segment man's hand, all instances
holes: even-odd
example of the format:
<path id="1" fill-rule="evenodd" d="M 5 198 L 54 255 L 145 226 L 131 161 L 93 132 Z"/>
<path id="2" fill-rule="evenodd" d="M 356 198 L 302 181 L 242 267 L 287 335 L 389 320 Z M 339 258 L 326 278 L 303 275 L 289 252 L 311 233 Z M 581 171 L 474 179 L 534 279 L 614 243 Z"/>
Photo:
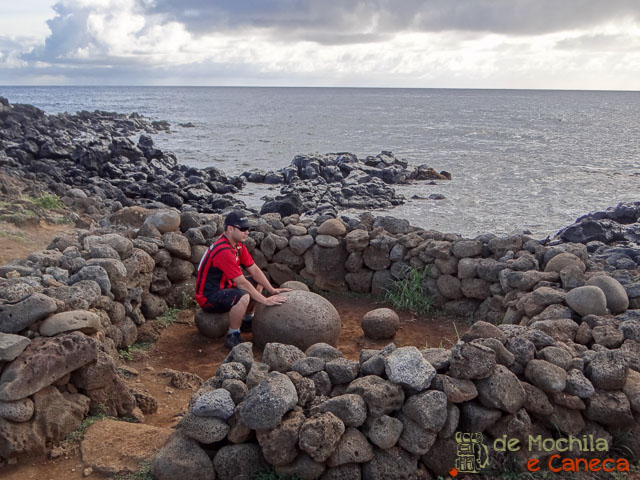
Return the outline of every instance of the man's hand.
<path id="1" fill-rule="evenodd" d="M 272 295 L 276 295 L 282 293 L 290 292 L 292 290 L 289 288 L 275 288 L 270 292 L 268 292 Z"/>
<path id="2" fill-rule="evenodd" d="M 284 297 L 276 295 L 266 298 L 264 304 L 268 306 L 275 306 L 280 305 L 286 302 L 288 300 Z M 286 290 L 288 289 L 283 289 Z"/>

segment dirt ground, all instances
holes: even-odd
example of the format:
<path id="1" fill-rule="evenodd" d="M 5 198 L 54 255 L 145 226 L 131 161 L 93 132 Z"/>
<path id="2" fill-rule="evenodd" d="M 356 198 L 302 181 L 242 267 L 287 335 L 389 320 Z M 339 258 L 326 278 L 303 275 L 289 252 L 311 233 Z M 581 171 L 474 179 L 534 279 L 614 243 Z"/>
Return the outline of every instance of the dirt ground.
<path id="1" fill-rule="evenodd" d="M 0 265 L 3 265 L 14 259 L 25 259 L 31 253 L 37 251 L 46 249 L 55 236 L 61 233 L 71 232 L 74 228 L 73 225 L 64 225 L 50 224 L 43 221 L 36 225 L 27 225 L 23 227 L 18 227 L 11 223 L 0 221 Z"/>

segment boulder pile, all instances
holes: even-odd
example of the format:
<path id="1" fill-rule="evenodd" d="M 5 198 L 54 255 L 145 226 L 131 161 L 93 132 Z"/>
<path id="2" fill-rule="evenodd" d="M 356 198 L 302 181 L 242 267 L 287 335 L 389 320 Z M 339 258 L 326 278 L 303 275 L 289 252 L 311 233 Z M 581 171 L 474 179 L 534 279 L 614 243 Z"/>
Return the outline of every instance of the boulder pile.
<path id="1" fill-rule="evenodd" d="M 32 105 L 12 104 L 0 96 L 0 164 L 9 175 L 39 182 L 47 190 L 60 196 L 67 205 L 91 213 L 105 209 L 115 211 L 125 206 L 138 205 L 146 206 L 151 205 L 180 208 L 187 207 L 202 212 L 218 212 L 229 206 L 245 206 L 229 194 L 238 192 L 246 183 L 242 177 L 228 177 L 214 167 L 199 169 L 180 164 L 172 153 L 158 150 L 149 135 L 170 128 L 166 121 L 150 121 L 135 113 L 129 115 L 100 111 L 91 112 L 81 111 L 74 115 L 67 114 L 49 115 Z M 130 138 L 142 131 L 137 144 Z"/>
<path id="2" fill-rule="evenodd" d="M 193 300 L 195 280 L 193 274 L 206 247 L 222 229 L 220 216 L 211 216 L 207 225 L 201 225 L 187 214 L 179 215 L 176 211 L 152 212 L 133 206 L 134 218 L 147 216 L 147 221 L 134 233 L 125 226 L 76 232 L 55 238 L 47 249 L 0 267 L 0 457 L 7 458 L 30 454 L 44 454 L 49 446 L 63 440 L 68 433 L 78 428 L 85 415 L 99 413 L 115 416 L 134 415 L 137 419 L 158 409 L 154 398 L 128 384 L 117 369 L 118 349 L 126 349 L 136 341 L 143 342 L 158 339 L 162 326 L 154 320 L 169 307 Z M 178 227 L 182 224 L 193 228 L 181 232 Z M 120 212 L 119 220 L 128 217 Z"/>
<path id="3" fill-rule="evenodd" d="M 487 446 L 496 438 L 516 439 L 525 446 L 530 435 L 552 440 L 560 435 L 604 441 L 610 446 L 621 430 L 629 433 L 624 447 L 640 454 L 640 424 L 635 420 L 640 412 L 640 360 L 637 340 L 625 338 L 626 348 L 608 348 L 590 341 L 591 347 L 538 329 L 506 324 L 497 327 L 479 320 L 452 349 L 385 346 L 382 350 L 361 350 L 359 361 L 346 359 L 338 349 L 322 343 L 310 346 L 305 352 L 293 346 L 275 343 L 266 344 L 261 363 L 254 360 L 251 342 L 236 346 L 214 375 L 190 399 L 188 410 L 167 443 L 153 460 L 152 471 L 158 480 L 171 479 L 180 471 L 180 478 L 203 479 L 247 478 L 271 465 L 281 475 L 295 475 L 303 480 L 346 478 L 380 480 L 446 476 L 456 461 L 458 431 L 483 433 Z M 542 460 L 559 451 L 553 450 L 533 453 Z M 500 468 L 500 458 L 492 451 L 493 468 Z M 191 462 L 185 463 L 182 453 L 188 451 Z"/>
<path id="4" fill-rule="evenodd" d="M 571 436 L 593 431 L 606 438 L 622 425 L 637 432 L 640 359 L 640 292 L 635 271 L 617 270 L 589 255 L 586 245 L 570 243 L 547 245 L 525 236 L 485 235 L 472 239 L 412 227 L 407 221 L 364 214 L 357 218 L 305 218 L 267 214 L 257 217 L 246 244 L 254 259 L 277 286 L 301 277 L 319 289 L 379 293 L 414 269 L 427 272 L 422 286 L 446 311 L 473 318 L 477 321 L 453 349 L 387 349 L 361 352 L 360 362 L 344 359 L 332 346 L 311 346 L 304 352 L 293 346 L 267 343 L 260 365 L 245 345 L 237 348 L 201 393 L 170 443 L 172 452 L 190 451 L 188 463 L 225 478 L 224 469 L 262 459 L 285 472 L 296 472 L 305 479 L 321 472 L 359 471 L 374 479 L 379 471 L 393 478 L 394 468 L 441 471 L 454 428 L 490 434 L 549 431 L 551 423 Z M 118 349 L 159 336 L 157 318 L 168 307 L 193 299 L 195 269 L 208 245 L 222 232 L 222 215 L 129 207 L 114 213 L 104 227 L 60 235 L 43 251 L 0 267 L 0 457 L 7 458 L 42 452 L 77 427 L 87 412 L 137 416 L 154 411 L 154 398 L 129 386 L 115 367 Z M 436 405 L 446 411 L 444 424 L 433 425 L 418 412 Z M 267 450 L 272 437 L 293 445 L 285 459 Z M 186 467 L 165 453 L 157 462 L 169 472 Z M 200 446 L 217 451 L 213 464 L 198 453 Z M 266 396 L 275 398 L 261 406 L 245 401 Z M 351 413 L 351 400 L 366 409 Z"/>
<path id="5" fill-rule="evenodd" d="M 622 203 L 602 211 L 590 213 L 578 218 L 575 223 L 563 228 L 555 235 L 555 239 L 564 242 L 584 243 L 592 257 L 602 263 L 610 270 L 628 270 L 637 268 L 640 263 L 640 201 L 631 203 Z"/>
<path id="6" fill-rule="evenodd" d="M 285 184 L 281 189 L 280 196 L 266 202 L 261 209 L 261 213 L 280 213 L 283 217 L 296 213 L 318 213 L 349 208 L 364 209 L 388 208 L 404 203 L 404 197 L 397 195 L 391 184 L 400 184 L 421 180 L 451 180 L 451 174 L 444 171 L 439 173 L 427 165 L 411 166 L 407 161 L 396 158 L 392 152 L 384 151 L 375 156 L 368 156 L 363 160 L 350 153 L 343 153 L 319 155 L 296 155 L 290 165 L 277 171 L 265 172 L 254 170 L 241 174 L 250 182 L 273 184 Z"/>

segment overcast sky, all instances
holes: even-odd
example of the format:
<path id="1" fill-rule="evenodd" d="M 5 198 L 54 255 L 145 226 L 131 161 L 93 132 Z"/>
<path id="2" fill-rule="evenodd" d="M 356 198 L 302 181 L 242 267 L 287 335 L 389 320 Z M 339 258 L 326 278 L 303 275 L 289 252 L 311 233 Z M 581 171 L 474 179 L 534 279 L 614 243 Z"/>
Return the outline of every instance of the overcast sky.
<path id="1" fill-rule="evenodd" d="M 640 90 L 640 0 L 180 0 L 0 0 L 0 85 L 217 85 L 530 88 Z"/>

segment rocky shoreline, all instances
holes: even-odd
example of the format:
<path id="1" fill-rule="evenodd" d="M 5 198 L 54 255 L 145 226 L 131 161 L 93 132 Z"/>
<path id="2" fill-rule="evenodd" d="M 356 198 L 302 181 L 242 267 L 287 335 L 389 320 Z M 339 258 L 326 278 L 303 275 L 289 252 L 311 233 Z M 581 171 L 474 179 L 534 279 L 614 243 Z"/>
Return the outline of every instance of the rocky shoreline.
<path id="1" fill-rule="evenodd" d="M 10 175 L 40 182 L 49 191 L 66 198 L 69 205 L 81 207 L 86 197 L 100 200 L 104 211 L 115 211 L 122 207 L 135 205 L 156 208 L 169 207 L 206 213 L 218 213 L 229 207 L 247 208 L 245 204 L 232 196 L 249 183 L 285 184 L 279 197 L 269 200 L 262 208 L 262 213 L 277 212 L 285 215 L 306 213 L 331 212 L 335 216 L 340 209 L 349 208 L 379 209 L 401 204 L 405 201 L 390 185 L 414 181 L 451 179 L 449 172 L 438 173 L 425 165 L 414 167 L 387 152 L 361 160 L 349 153 L 310 156 L 298 155 L 292 160 L 291 165 L 276 172 L 250 171 L 238 176 L 228 176 L 215 167 L 197 169 L 180 164 L 172 153 L 162 151 L 155 147 L 149 134 L 170 130 L 170 125 L 165 121 L 150 121 L 135 113 L 128 115 L 100 111 L 50 115 L 31 105 L 12 105 L 0 96 L 0 165 Z M 131 139 L 142 131 L 137 142 Z"/>
<path id="2" fill-rule="evenodd" d="M 250 343 L 236 348 L 214 376 L 195 394 L 181 423 L 154 462 L 156 478 L 233 478 L 235 466 L 248 471 L 269 463 L 285 474 L 296 474 L 303 478 L 429 478 L 447 474 L 455 459 L 455 431 L 481 431 L 487 439 L 535 434 L 547 437 L 592 435 L 609 443 L 629 431 L 624 447 L 640 456 L 640 252 L 637 242 L 640 203 L 625 204 L 580 218 L 552 239 L 538 240 L 525 235 L 464 237 L 413 227 L 408 221 L 365 213 L 357 217 L 336 216 L 321 187 L 368 175 L 373 184 L 385 183 L 372 169 L 397 162 L 388 152 L 361 162 L 348 154 L 298 158 L 294 169 L 278 172 L 286 190 L 296 184 L 321 197 L 315 216 L 281 209 L 252 215 L 253 229 L 246 244 L 254 259 L 277 285 L 302 278 L 319 290 L 348 291 L 378 295 L 412 271 L 428 271 L 421 288 L 445 311 L 476 322 L 452 349 L 407 347 L 362 351 L 359 361 L 348 361 L 332 346 L 315 344 L 304 351 L 290 345 L 266 344 L 261 363 L 254 360 Z M 167 309 L 193 297 L 195 269 L 207 247 L 224 227 L 211 198 L 236 206 L 232 191 L 212 193 L 216 183 L 209 168 L 201 171 L 178 165 L 170 154 L 158 153 L 144 134 L 137 146 L 125 136 L 111 137 L 111 128 L 128 135 L 161 127 L 140 119 L 101 112 L 87 115 L 49 117 L 27 106 L 0 104 L 0 120 L 3 124 L 0 165 L 9 175 L 24 175 L 85 209 L 87 192 L 104 202 L 94 206 L 99 225 L 58 236 L 45 250 L 0 266 L 0 458 L 11 459 L 45 453 L 92 412 L 141 419 L 158 407 L 154 398 L 127 382 L 117 367 L 119 350 L 139 341 L 157 339 L 162 328 L 155 319 Z M 161 178 L 182 189 L 180 210 L 147 195 Z M 295 191 L 283 190 L 282 205 L 294 204 Z M 246 182 L 244 175 L 221 183 L 226 188 Z M 89 122 L 100 140 L 82 138 Z M 359 167 L 345 175 L 338 162 Z M 303 197 L 298 204 L 305 212 L 313 200 Z M 206 188 L 207 201 L 192 193 Z M 258 409 L 266 397 L 273 409 Z"/>

